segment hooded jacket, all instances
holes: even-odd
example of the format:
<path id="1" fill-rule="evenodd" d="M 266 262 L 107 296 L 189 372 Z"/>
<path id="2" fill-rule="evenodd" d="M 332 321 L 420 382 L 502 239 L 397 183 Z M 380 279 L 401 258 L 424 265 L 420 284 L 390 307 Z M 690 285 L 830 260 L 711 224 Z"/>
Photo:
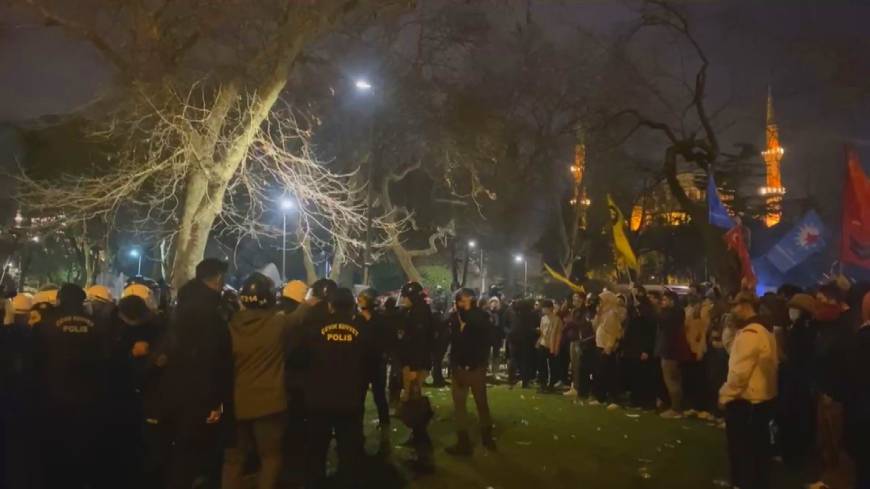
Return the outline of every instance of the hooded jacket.
<path id="1" fill-rule="evenodd" d="M 259 418 L 284 411 L 288 407 L 285 386 L 285 362 L 287 338 L 288 317 L 275 307 L 269 309 L 246 309 L 235 314 L 230 323 L 234 373 L 234 411 L 237 419 L 244 420 Z"/>
<path id="2" fill-rule="evenodd" d="M 599 295 L 600 303 L 595 317 L 593 320 L 593 326 L 596 332 L 596 346 L 601 349 L 607 354 L 613 353 L 624 333 L 623 322 L 626 317 L 626 309 L 619 304 L 619 299 L 617 295 L 609 291 L 604 291 Z"/>

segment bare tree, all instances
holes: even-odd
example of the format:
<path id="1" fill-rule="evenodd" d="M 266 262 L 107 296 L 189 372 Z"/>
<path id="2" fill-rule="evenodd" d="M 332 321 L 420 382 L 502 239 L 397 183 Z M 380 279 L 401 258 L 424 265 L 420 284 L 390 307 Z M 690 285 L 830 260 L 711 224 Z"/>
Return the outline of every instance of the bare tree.
<path id="1" fill-rule="evenodd" d="M 628 138 L 640 129 L 646 129 L 662 135 L 667 143 L 661 163 L 661 171 L 674 198 L 691 218 L 692 223 L 702 236 L 706 252 L 720 281 L 727 287 L 736 287 L 737 274 L 719 231 L 709 223 L 705 204 L 691 199 L 678 179 L 680 162 L 694 166 L 708 173 L 712 173 L 720 163 L 731 162 L 747 158 L 745 154 L 729 154 L 721 152 L 718 131 L 714 123 L 718 111 L 711 112 L 707 107 L 707 78 L 710 61 L 693 31 L 688 15 L 683 9 L 665 0 L 647 0 L 642 8 L 640 21 L 631 34 L 650 28 L 661 28 L 687 44 L 696 59 L 697 67 L 689 82 L 676 77 L 676 82 L 688 95 L 688 100 L 681 104 L 670 100 L 663 90 L 652 81 L 652 77 L 634 71 L 634 79 L 646 87 L 655 100 L 659 101 L 670 118 L 655 118 L 638 109 L 625 109 L 616 113 L 617 117 L 630 117 L 635 121 L 628 133 Z M 671 83 L 675 78 L 666 77 Z"/>
<path id="2" fill-rule="evenodd" d="M 217 220 L 255 234 L 263 229 L 258 223 L 243 220 L 262 211 L 263 183 L 253 181 L 252 165 L 264 169 L 277 162 L 283 171 L 281 183 L 290 183 L 306 206 L 304 224 L 306 230 L 323 229 L 330 232 L 341 227 L 327 223 L 332 219 L 348 225 L 346 234 L 330 239 L 348 245 L 360 219 L 359 207 L 340 176 L 327 171 L 313 158 L 286 146 L 286 138 L 300 138 L 296 127 L 286 127 L 271 135 L 264 126 L 287 83 L 287 75 L 308 45 L 341 22 L 363 19 L 401 7 L 402 2 L 336 0 L 291 2 L 272 0 L 241 2 L 230 0 L 153 1 L 137 0 L 121 3 L 105 0 L 70 2 L 43 0 L 18 0 L 17 4 L 71 35 L 91 43 L 116 70 L 123 96 L 105 103 L 115 108 L 110 124 L 101 129 L 124 146 L 105 173 L 83 177 L 62 178 L 62 187 L 25 178 L 21 201 L 45 212 L 56 197 L 64 211 L 83 218 L 114 214 L 127 205 L 143 210 L 138 219 L 152 222 L 173 238 L 172 282 L 176 287 L 191 277 Z M 244 216 L 231 205 L 247 191 Z M 324 239 L 316 232 L 307 233 L 313 239 Z"/>

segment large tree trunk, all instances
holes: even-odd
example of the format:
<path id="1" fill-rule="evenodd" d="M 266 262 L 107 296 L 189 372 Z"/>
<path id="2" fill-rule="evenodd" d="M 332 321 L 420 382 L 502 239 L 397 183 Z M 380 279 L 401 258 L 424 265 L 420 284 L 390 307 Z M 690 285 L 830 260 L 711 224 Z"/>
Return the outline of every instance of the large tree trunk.
<path id="1" fill-rule="evenodd" d="M 394 254 L 408 281 L 423 283 L 423 279 L 421 274 L 414 263 L 412 255 L 396 238 L 390 246 Z"/>
<path id="2" fill-rule="evenodd" d="M 307 284 L 312 284 L 318 280 L 318 276 L 311 249 L 310 239 L 299 229 L 297 232 L 297 236 L 300 242 L 303 258 L 303 262 L 306 275 Z"/>
<path id="3" fill-rule="evenodd" d="M 247 89 L 247 96 L 255 97 L 247 107 L 239 107 L 237 114 L 233 114 L 233 107 L 238 107 L 240 93 L 245 92 L 234 83 L 219 91 L 211 112 L 204 124 L 204 132 L 200 136 L 201 148 L 197 151 L 198 155 L 213 155 L 212 158 L 202 158 L 201 165 L 192 165 L 186 184 L 184 204 L 176 238 L 171 283 L 177 289 L 194 276 L 196 264 L 203 259 L 211 230 L 223 206 L 223 201 L 228 185 L 246 156 L 249 147 L 259 128 L 268 116 L 286 83 L 287 65 L 280 63 L 270 77 L 259 86 Z M 228 144 L 226 138 L 232 139 Z"/>

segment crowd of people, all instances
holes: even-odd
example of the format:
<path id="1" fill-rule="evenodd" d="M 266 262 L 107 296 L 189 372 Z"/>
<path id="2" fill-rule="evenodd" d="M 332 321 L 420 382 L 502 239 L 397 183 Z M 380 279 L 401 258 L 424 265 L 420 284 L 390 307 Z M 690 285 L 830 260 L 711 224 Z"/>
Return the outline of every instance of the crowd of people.
<path id="1" fill-rule="evenodd" d="M 391 419 L 398 419 L 409 428 L 410 468 L 422 475 L 436 470 L 428 427 L 434 413 L 423 384 L 431 376 L 433 386 L 451 385 L 456 442 L 445 451 L 459 457 L 473 454 L 475 438 L 485 450 L 497 451 L 486 385 L 504 381 L 512 388 L 533 388 L 615 410 L 629 407 L 659 412 L 663 418 L 696 417 L 726 429 L 733 486 L 743 489 L 770 488 L 770 463 L 776 457 L 796 469 L 811 467 L 815 487 L 870 488 L 870 295 L 865 287 L 840 279 L 808 292 L 789 285 L 759 298 L 748 289 L 725 297 L 716 286 L 693 286 L 687 294 L 632 285 L 588 294 L 574 293 L 562 301 L 518 297 L 508 303 L 499 293 L 481 298 L 475 290 L 461 289 L 447 299 L 428 296 L 421 283 L 407 283 L 397 295 L 381 295 L 369 288 L 355 293 L 324 278 L 310 285 L 294 280 L 280 286 L 259 272 L 249 276 L 237 291 L 225 286 L 227 263 L 207 258 L 196 267 L 196 276 L 171 298 L 165 289 L 134 279 L 116 302 L 105 286 L 81 287 L 71 284 L 11 296 L 4 304 L 4 325 L 0 331 L 0 409 L 2 489 L 243 487 L 245 475 L 256 473 L 256 488 L 323 487 L 327 480 L 327 454 L 334 438 L 339 463 L 332 481 L 340 487 L 365 487 L 364 406 L 369 390 L 377 410 L 378 452 L 369 456 L 387 458 L 393 445 Z M 473 436 L 466 405 L 470 391 L 477 410 L 480 436 Z"/>
<path id="2" fill-rule="evenodd" d="M 458 292 L 450 315 L 434 315 L 422 285 L 411 282 L 397 296 L 383 297 L 370 288 L 357 294 L 325 278 L 310 285 L 292 280 L 279 290 L 272 280 L 257 272 L 247 277 L 238 291 L 225 285 L 227 263 L 207 258 L 196 267 L 196 277 L 180 288 L 172 302 L 161 288 L 138 279 L 129 283 L 116 303 L 107 287 L 47 286 L 34 295 L 18 293 L 4 303 L 4 326 L 0 329 L 2 469 L 0 488 L 106 488 L 189 489 L 195 487 L 245 488 L 245 475 L 254 472 L 259 489 L 282 487 L 323 487 L 327 482 L 327 454 L 334 438 L 339 464 L 331 483 L 341 487 L 364 487 L 364 401 L 369 390 L 377 408 L 380 438 L 377 456 L 387 457 L 392 446 L 390 423 L 394 416 L 408 426 L 411 436 L 405 443 L 415 455 L 404 462 L 422 475 L 434 470 L 432 441 L 427 428 L 434 411 L 422 388 L 432 369 L 435 350 L 448 351 L 456 411 L 457 443 L 446 450 L 457 457 L 473 453 L 465 404 L 470 389 L 481 414 L 481 445 L 496 450 L 486 398 L 486 375 L 492 343 L 489 316 L 477 308 L 477 293 L 466 288 Z"/>
<path id="3" fill-rule="evenodd" d="M 536 382 L 540 393 L 560 392 L 612 410 L 628 407 L 658 411 L 663 418 L 695 417 L 726 429 L 733 485 L 742 489 L 770 488 L 770 462 L 775 459 L 808 475 L 810 488 L 870 488 L 870 301 L 867 284 L 854 285 L 842 278 L 807 291 L 788 285 L 759 297 L 749 289 L 725 297 L 716 286 L 694 286 L 682 296 L 672 290 L 648 291 L 640 285 L 588 295 L 574 293 L 563 301 L 518 299 L 505 308 L 497 298 L 486 304 L 495 324 L 503 324 L 505 344 L 508 383 L 528 388 Z"/>

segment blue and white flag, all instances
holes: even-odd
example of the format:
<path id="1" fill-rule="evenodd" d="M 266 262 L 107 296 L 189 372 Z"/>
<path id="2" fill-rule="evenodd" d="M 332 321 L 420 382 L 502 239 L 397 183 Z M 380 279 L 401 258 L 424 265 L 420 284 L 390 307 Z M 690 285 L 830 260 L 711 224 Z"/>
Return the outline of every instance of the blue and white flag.
<path id="1" fill-rule="evenodd" d="M 766 257 L 780 272 L 785 273 L 801 263 L 814 253 L 821 251 L 826 245 L 825 237 L 828 232 L 817 213 L 811 210 L 804 217 L 801 222 L 790 231 L 767 253 Z"/>
<path id="2" fill-rule="evenodd" d="M 707 195 L 709 223 L 713 226 L 726 229 L 730 229 L 734 227 L 735 223 L 722 203 L 719 197 L 718 192 L 711 169 L 708 180 Z"/>

